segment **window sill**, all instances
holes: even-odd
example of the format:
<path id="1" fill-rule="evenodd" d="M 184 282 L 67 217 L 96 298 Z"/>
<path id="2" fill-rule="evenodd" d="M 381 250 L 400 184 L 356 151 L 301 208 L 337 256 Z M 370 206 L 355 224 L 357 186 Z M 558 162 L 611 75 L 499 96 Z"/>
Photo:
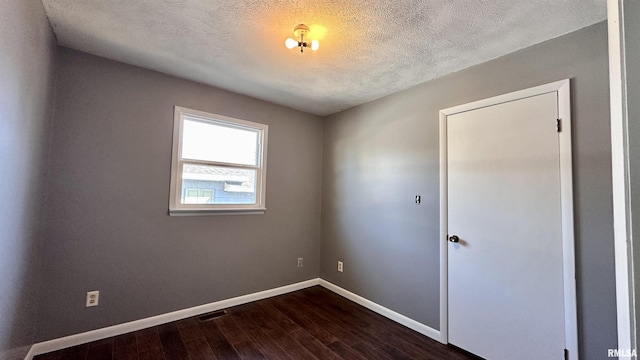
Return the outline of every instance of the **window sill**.
<path id="1" fill-rule="evenodd" d="M 253 209 L 169 209 L 169 216 L 200 216 L 223 215 L 258 215 L 266 213 L 266 208 L 257 208 Z"/>

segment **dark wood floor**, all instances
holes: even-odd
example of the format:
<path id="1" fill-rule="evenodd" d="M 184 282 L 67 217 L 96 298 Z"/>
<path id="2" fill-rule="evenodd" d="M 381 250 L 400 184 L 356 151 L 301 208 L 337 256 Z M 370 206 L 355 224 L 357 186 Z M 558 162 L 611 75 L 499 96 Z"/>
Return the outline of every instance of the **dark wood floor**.
<path id="1" fill-rule="evenodd" d="M 452 346 L 445 346 L 379 315 L 323 288 L 317 286 L 296 292 L 227 309 L 225 315 L 204 322 L 196 317 L 162 325 L 119 336 L 42 355 L 36 356 L 35 360 L 120 360 L 149 360 L 252 359 L 312 359 L 316 360 L 335 359 L 381 359 L 385 360 L 400 359 L 455 360 L 480 359 Z"/>

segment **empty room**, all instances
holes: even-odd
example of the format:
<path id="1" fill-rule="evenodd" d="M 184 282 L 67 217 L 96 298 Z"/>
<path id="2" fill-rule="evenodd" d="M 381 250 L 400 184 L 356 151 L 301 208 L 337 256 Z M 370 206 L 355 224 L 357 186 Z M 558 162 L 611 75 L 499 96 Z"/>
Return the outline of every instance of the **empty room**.
<path id="1" fill-rule="evenodd" d="M 123 359 L 384 359 L 592 360 L 636 358 L 636 258 L 633 212 L 637 213 L 640 95 L 640 2 L 635 0 L 224 1 L 212 0 L 3 0 L 0 23 L 0 196 L 5 202 L 0 211 L 0 360 Z"/>

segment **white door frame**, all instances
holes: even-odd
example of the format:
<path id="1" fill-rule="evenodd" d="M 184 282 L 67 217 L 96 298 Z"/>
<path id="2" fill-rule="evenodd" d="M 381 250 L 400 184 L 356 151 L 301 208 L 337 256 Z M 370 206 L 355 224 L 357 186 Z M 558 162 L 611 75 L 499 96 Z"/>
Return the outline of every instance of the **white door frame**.
<path id="1" fill-rule="evenodd" d="M 561 123 L 562 130 L 559 134 L 561 202 L 563 258 L 564 302 L 565 324 L 565 340 L 570 360 L 578 360 L 577 309 L 576 300 L 574 228 L 573 204 L 572 156 L 571 133 L 570 81 L 567 79 L 555 82 L 446 109 L 440 110 L 440 270 L 440 342 L 448 344 L 448 244 L 447 240 L 448 228 L 447 148 L 447 116 L 459 113 L 525 98 L 557 91 L 558 97 L 558 112 Z"/>
<path id="2" fill-rule="evenodd" d="M 628 116 L 627 112 L 624 33 L 624 0 L 608 0 L 607 4 L 608 22 L 608 30 L 611 128 L 613 209 L 615 260 L 618 349 L 623 350 L 631 350 L 637 347 L 635 335 L 637 324 L 635 324 L 635 291 L 633 275 L 633 255 L 632 251 L 633 241 L 631 223 L 631 206 L 628 134 Z"/>

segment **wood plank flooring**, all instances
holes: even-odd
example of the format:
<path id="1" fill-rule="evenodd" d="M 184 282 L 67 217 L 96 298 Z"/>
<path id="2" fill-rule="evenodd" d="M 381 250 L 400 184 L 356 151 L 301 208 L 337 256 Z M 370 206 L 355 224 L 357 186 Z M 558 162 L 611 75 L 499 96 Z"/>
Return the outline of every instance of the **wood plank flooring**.
<path id="1" fill-rule="evenodd" d="M 327 290 L 318 286 L 307 289 L 227 309 L 227 314 L 207 321 L 201 321 L 196 317 L 166 324 L 42 355 L 36 356 L 35 360 L 242 360 L 248 359 L 323 360 L 404 360 L 414 359 L 437 360 L 454 360 L 481 359 L 454 347 L 443 345 Z"/>

